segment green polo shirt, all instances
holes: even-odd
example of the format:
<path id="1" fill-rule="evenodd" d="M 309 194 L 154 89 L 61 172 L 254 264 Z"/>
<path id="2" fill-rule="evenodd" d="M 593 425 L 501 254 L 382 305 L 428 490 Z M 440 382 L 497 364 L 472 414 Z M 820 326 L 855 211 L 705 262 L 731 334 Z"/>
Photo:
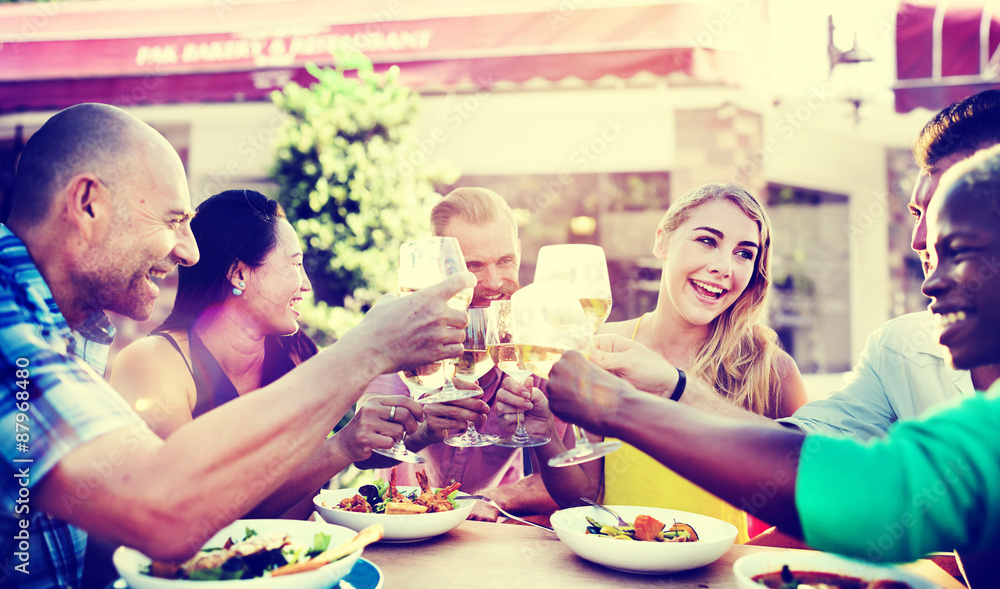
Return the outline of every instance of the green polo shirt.
<path id="1" fill-rule="evenodd" d="M 965 550 L 973 552 L 1000 547 L 1000 380 L 988 392 L 945 407 L 921 419 L 898 423 L 885 438 L 864 445 L 851 440 L 809 435 L 802 447 L 795 498 L 806 542 L 816 549 L 843 553 L 878 561 L 911 561 L 935 551 Z"/>

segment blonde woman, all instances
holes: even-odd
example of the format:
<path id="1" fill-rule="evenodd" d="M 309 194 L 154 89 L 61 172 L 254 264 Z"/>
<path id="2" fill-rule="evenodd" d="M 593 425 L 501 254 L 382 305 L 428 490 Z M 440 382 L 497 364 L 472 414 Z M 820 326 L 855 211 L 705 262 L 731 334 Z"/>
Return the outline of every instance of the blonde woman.
<path id="1" fill-rule="evenodd" d="M 790 415 L 807 400 L 803 381 L 792 358 L 778 347 L 775 333 L 761 323 L 770 284 L 770 222 L 763 208 L 743 187 L 733 184 L 706 184 L 683 195 L 673 203 L 659 224 L 653 246 L 654 255 L 664 263 L 656 309 L 632 320 L 606 324 L 599 333 L 633 340 L 656 352 L 685 374 L 687 383 L 668 393 L 677 400 L 712 407 L 714 412 L 725 414 L 728 407 L 738 407 L 771 419 Z M 555 442 L 535 449 L 547 490 L 560 505 L 579 504 L 579 497 L 601 498 L 605 503 L 662 507 L 705 514 L 734 524 L 739 529 L 738 543 L 748 539 L 746 514 L 678 476 L 647 455 L 627 444 L 603 459 L 565 468 L 547 468 L 547 460 L 572 445 L 572 435 L 560 440 L 552 434 L 554 422 L 543 394 L 508 379 L 497 407 L 508 423 L 518 408 L 526 410 L 526 425 L 532 433 L 551 436 Z M 709 394 L 717 399 L 707 404 L 703 397 Z"/>

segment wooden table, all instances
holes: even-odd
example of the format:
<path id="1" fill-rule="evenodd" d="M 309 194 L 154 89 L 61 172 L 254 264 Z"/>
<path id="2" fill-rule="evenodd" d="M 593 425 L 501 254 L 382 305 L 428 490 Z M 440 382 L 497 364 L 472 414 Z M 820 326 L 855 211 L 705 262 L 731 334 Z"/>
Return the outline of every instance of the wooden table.
<path id="1" fill-rule="evenodd" d="M 618 572 L 579 558 L 561 543 L 553 533 L 527 526 L 467 521 L 451 532 L 422 542 L 397 544 L 378 543 L 365 548 L 364 557 L 376 564 L 385 574 L 384 589 L 416 589 L 461 587 L 471 589 L 586 588 L 590 587 L 617 588 L 670 587 L 676 589 L 720 589 L 737 587 L 731 566 L 741 556 L 759 551 L 788 549 L 735 545 L 717 561 L 699 569 L 664 575 L 642 575 Z M 931 562 L 924 561 L 906 566 L 946 588 L 964 587 Z"/>

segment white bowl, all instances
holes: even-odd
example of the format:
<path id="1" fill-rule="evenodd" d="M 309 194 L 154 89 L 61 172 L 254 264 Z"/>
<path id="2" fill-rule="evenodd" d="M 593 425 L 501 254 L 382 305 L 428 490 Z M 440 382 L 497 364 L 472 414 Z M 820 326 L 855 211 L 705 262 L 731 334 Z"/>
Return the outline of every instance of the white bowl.
<path id="1" fill-rule="evenodd" d="M 603 536 L 585 533 L 588 526 L 587 516 L 604 523 L 615 524 L 615 519 L 606 512 L 591 506 L 569 508 L 555 512 L 551 517 L 551 522 L 560 540 L 572 551 L 580 557 L 613 569 L 628 572 L 650 574 L 675 572 L 704 566 L 720 558 L 734 542 L 738 532 L 735 526 L 717 519 L 702 515 L 660 508 L 614 505 L 609 507 L 618 512 L 626 521 L 633 521 L 639 515 L 649 515 L 669 526 L 675 521 L 690 524 L 700 537 L 698 542 L 650 542 L 617 540 Z"/>
<path id="2" fill-rule="evenodd" d="M 362 553 L 362 549 L 316 570 L 276 577 L 263 577 L 241 580 L 208 581 L 176 580 L 153 577 L 141 572 L 152 561 L 149 557 L 131 548 L 121 547 L 114 552 L 113 562 L 120 575 L 132 589 L 327 589 L 349 574 Z M 217 533 L 206 543 L 205 547 L 220 547 L 230 537 L 237 541 L 243 538 L 247 526 L 260 534 L 279 531 L 289 533 L 295 542 L 312 545 L 316 533 L 325 533 L 331 537 L 330 546 L 334 546 L 354 537 L 356 532 L 346 528 L 321 522 L 290 520 L 264 519 L 260 520 L 238 520 Z"/>
<path id="3" fill-rule="evenodd" d="M 896 566 L 882 565 L 856 560 L 833 554 L 810 550 L 776 550 L 758 552 L 745 555 L 734 562 L 733 569 L 738 587 L 742 589 L 760 589 L 765 586 L 754 581 L 753 576 L 780 571 L 784 565 L 788 565 L 792 571 L 836 573 L 869 581 L 882 580 L 902 581 L 908 583 L 912 589 L 933 589 L 937 586 L 928 580 Z"/>
<path id="4" fill-rule="evenodd" d="M 343 499 L 352 497 L 358 493 L 359 488 L 324 490 L 312 500 L 317 511 L 325 521 L 355 530 L 359 530 L 380 521 L 385 529 L 382 542 L 410 542 L 422 540 L 448 532 L 466 520 L 475 504 L 475 500 L 463 500 L 461 492 L 455 497 L 459 507 L 451 511 L 419 514 L 382 514 L 353 512 L 327 507 L 322 502 L 332 506 L 338 505 Z M 406 493 L 419 489 L 411 486 L 398 486 L 400 493 Z"/>

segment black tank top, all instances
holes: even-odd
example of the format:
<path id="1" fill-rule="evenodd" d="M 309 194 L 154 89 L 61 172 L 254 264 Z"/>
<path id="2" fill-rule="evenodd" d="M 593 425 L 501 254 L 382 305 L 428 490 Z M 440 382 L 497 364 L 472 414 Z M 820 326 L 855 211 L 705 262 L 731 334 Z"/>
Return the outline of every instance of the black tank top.
<path id="1" fill-rule="evenodd" d="M 181 355 L 194 380 L 196 387 L 196 404 L 192 412 L 192 419 L 238 397 L 236 389 L 215 358 L 196 334 L 189 330 L 188 334 L 191 362 L 184 355 L 175 339 L 167 333 L 159 332 L 151 334 L 165 338 Z M 265 340 L 265 353 L 261 386 L 265 386 L 273 382 L 295 367 L 295 363 L 281 347 L 275 337 L 267 336 Z"/>

